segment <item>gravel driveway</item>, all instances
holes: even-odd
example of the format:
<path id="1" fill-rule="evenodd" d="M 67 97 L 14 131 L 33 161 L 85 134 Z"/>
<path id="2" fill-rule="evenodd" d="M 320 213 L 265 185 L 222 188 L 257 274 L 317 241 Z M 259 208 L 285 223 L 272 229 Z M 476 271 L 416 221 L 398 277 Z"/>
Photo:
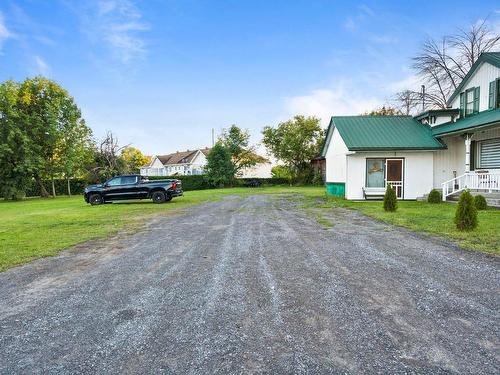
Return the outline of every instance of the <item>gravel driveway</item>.
<path id="1" fill-rule="evenodd" d="M 337 209 L 329 213 L 336 226 L 327 230 L 297 206 L 295 200 L 285 197 L 257 195 L 249 197 L 235 197 L 190 208 L 155 220 L 145 229 L 135 234 L 79 246 L 56 257 L 39 260 L 0 274 L 0 373 L 165 373 L 169 374 L 256 373 L 425 373 L 500 374 L 500 258 L 458 249 L 451 244 L 380 223 L 353 211 Z"/>

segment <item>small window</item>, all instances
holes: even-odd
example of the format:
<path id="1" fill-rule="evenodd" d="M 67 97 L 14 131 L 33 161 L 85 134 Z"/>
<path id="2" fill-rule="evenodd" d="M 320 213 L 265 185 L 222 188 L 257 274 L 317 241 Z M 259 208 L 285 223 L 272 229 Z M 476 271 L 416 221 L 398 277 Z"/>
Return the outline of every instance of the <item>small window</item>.
<path id="1" fill-rule="evenodd" d="M 479 112 L 480 88 L 478 87 L 473 87 L 460 94 L 460 110 L 461 116 L 469 116 Z"/>
<path id="2" fill-rule="evenodd" d="M 466 96 L 465 101 L 466 99 L 465 108 L 465 115 L 468 116 L 472 114 L 473 114 L 474 106 L 474 90 L 473 88 L 466 91 Z"/>
<path id="3" fill-rule="evenodd" d="M 366 187 L 385 187 L 385 159 L 366 159 Z"/>

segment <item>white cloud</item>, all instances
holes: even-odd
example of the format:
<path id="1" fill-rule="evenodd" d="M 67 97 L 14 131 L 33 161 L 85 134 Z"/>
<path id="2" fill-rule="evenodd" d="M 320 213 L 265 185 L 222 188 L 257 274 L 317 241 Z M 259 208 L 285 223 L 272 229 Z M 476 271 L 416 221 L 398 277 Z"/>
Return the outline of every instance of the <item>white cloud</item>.
<path id="1" fill-rule="evenodd" d="M 380 106 L 383 101 L 377 98 L 363 95 L 360 94 L 342 84 L 338 84 L 336 87 L 328 88 L 316 89 L 305 95 L 286 98 L 285 103 L 285 110 L 288 115 L 295 115 L 300 114 L 319 117 L 322 121 L 323 125 L 327 125 L 332 115 L 357 115 Z"/>
<path id="2" fill-rule="evenodd" d="M 0 52 L 5 41 L 6 40 L 12 36 L 12 35 L 7 28 L 5 24 L 4 18 L 2 13 L 0 11 Z"/>
<path id="3" fill-rule="evenodd" d="M 396 37 L 388 35 L 373 35 L 368 38 L 368 39 L 373 42 L 379 44 L 397 44 L 399 41 L 400 40 Z"/>
<path id="4" fill-rule="evenodd" d="M 35 56 L 34 58 L 35 62 L 35 73 L 44 76 L 49 76 L 51 72 L 51 68 L 43 58 L 39 56 Z"/>
<path id="5" fill-rule="evenodd" d="M 82 16 L 84 29 L 94 43 L 103 43 L 110 48 L 112 55 L 117 59 L 123 63 L 128 63 L 143 56 L 146 52 L 146 43 L 143 37 L 142 33 L 150 29 L 150 25 L 142 21 L 142 15 L 132 1 L 128 0 L 103 0 L 91 5 Z"/>
<path id="6" fill-rule="evenodd" d="M 355 23 L 353 18 L 352 17 L 348 17 L 344 23 L 344 27 L 349 30 L 352 31 L 354 31 L 356 28 L 356 23 Z"/>

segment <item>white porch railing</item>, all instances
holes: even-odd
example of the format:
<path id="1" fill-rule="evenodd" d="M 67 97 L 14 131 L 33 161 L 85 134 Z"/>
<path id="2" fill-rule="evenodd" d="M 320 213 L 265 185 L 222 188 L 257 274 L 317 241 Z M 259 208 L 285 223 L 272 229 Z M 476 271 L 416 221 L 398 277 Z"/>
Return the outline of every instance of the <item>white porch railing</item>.
<path id="1" fill-rule="evenodd" d="M 442 186 L 442 198 L 444 202 L 448 196 L 467 189 L 474 190 L 481 190 L 490 192 L 495 191 L 500 191 L 500 173 L 466 173 L 443 183 Z"/>

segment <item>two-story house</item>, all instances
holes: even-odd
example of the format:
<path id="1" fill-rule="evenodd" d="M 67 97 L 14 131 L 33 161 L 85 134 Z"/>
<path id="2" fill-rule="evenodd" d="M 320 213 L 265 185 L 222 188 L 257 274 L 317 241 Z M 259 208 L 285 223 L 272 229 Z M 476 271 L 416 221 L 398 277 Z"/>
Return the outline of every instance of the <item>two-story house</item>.
<path id="1" fill-rule="evenodd" d="M 204 173 L 204 168 L 207 162 L 206 157 L 211 149 L 207 148 L 202 149 L 190 150 L 164 155 L 157 155 L 153 157 L 150 164 L 140 168 L 140 174 L 144 176 L 169 176 L 192 175 L 199 175 Z"/>
<path id="2" fill-rule="evenodd" d="M 414 117 L 406 116 L 335 116 L 331 118 L 321 156 L 326 159 L 326 184 L 328 193 L 355 200 L 381 196 L 388 184 L 395 187 L 399 199 L 416 199 L 425 195 L 433 188 L 443 189 L 443 200 L 466 189 L 488 193 L 500 191 L 500 52 L 482 53 L 449 100 L 447 109 L 429 110 Z"/>

